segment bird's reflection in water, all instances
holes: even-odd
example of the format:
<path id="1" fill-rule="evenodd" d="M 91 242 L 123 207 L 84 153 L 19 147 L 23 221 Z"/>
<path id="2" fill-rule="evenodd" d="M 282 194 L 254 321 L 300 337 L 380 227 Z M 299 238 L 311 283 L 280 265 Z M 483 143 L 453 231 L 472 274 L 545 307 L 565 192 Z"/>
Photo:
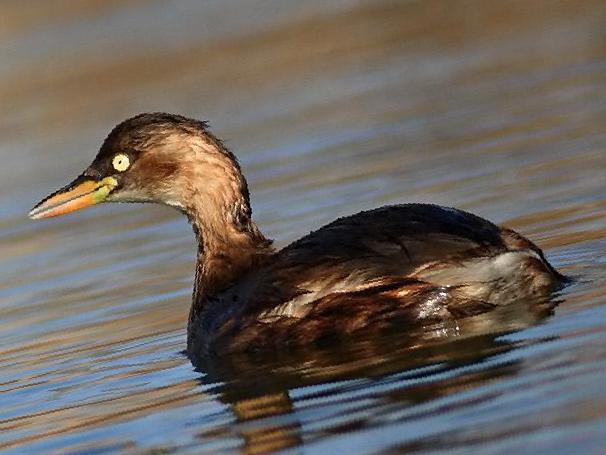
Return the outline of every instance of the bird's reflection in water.
<path id="1" fill-rule="evenodd" d="M 425 327 L 406 333 L 381 333 L 335 343 L 282 352 L 247 353 L 192 361 L 203 375 L 200 379 L 207 391 L 216 392 L 220 400 L 229 406 L 236 420 L 218 430 L 198 434 L 202 441 L 221 436 L 239 441 L 244 453 L 262 453 L 297 446 L 310 438 L 309 431 L 320 431 L 324 434 L 351 431 L 365 426 L 364 413 L 352 420 L 349 415 L 368 409 L 369 403 L 365 398 L 379 399 L 382 407 L 396 404 L 398 409 L 410 409 L 415 405 L 517 374 L 521 367 L 519 361 L 498 362 L 465 371 L 459 369 L 468 365 L 480 364 L 493 357 L 530 344 L 528 340 L 508 341 L 504 335 L 535 325 L 551 314 L 559 301 L 537 306 L 536 302 L 526 302 L 505 307 L 483 315 L 464 319 L 448 325 Z M 330 428 L 304 430 L 304 422 L 315 418 L 303 409 L 310 405 L 297 404 L 292 391 L 310 386 L 317 386 L 306 398 L 344 400 L 350 403 L 332 416 Z M 355 390 L 361 391 L 348 399 L 334 396 L 335 392 L 347 393 Z M 422 415 L 413 411 L 400 419 L 413 419 Z M 342 423 L 334 423 L 341 415 Z M 538 343 L 548 340 L 532 340 Z"/>

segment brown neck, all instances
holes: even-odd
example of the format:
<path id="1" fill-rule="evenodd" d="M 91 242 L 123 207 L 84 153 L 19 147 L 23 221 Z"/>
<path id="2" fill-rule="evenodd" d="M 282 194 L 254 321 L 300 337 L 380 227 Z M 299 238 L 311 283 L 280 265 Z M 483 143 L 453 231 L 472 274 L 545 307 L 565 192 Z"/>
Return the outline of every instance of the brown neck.
<path id="1" fill-rule="evenodd" d="M 190 218 L 198 243 L 198 247 L 194 293 L 194 311 L 198 313 L 205 301 L 231 285 L 266 255 L 272 252 L 271 241 L 264 237 L 251 219 L 246 225 L 239 225 L 233 222 L 223 224 L 219 226 L 214 226 L 194 217 Z"/>
<path id="2" fill-rule="evenodd" d="M 264 237 L 252 220 L 247 184 L 234 157 L 211 135 L 207 135 L 202 138 L 196 153 L 186 155 L 190 161 L 184 167 L 181 190 L 185 197 L 181 208 L 187 215 L 192 225 L 198 241 L 198 249 L 193 301 L 190 317 L 190 322 L 198 317 L 206 303 L 222 291 L 234 283 L 263 258 L 272 252 L 271 241 Z M 202 148 L 206 153 L 199 153 Z"/>

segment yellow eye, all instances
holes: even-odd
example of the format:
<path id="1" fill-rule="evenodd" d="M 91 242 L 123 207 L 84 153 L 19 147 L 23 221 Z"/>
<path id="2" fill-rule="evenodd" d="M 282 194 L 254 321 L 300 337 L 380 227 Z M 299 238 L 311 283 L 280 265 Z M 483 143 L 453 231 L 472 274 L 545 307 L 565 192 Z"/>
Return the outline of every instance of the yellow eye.
<path id="1" fill-rule="evenodd" d="M 130 165 L 130 161 L 128 156 L 124 154 L 116 154 L 112 160 L 112 164 L 115 170 L 122 172 L 128 169 Z"/>

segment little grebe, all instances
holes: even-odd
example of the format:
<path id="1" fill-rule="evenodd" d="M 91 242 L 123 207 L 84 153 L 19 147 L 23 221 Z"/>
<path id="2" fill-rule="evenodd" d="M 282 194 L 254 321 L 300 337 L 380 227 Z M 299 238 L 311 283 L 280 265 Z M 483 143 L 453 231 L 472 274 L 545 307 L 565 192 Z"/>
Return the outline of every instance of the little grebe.
<path id="1" fill-rule="evenodd" d="M 566 280 L 547 261 L 539 248 L 521 235 L 464 211 L 427 204 L 410 204 L 382 207 L 339 219 L 277 251 L 252 220 L 247 184 L 235 156 L 210 132 L 204 122 L 165 113 L 140 114 L 117 125 L 109 134 L 93 162 L 80 176 L 36 205 L 29 215 L 34 219 L 54 217 L 102 202 L 154 202 L 176 207 L 187 216 L 199 241 L 193 298 L 188 325 L 188 351 L 191 355 L 307 343 L 331 336 L 416 323 L 429 324 L 475 315 L 522 299 L 544 300 Z"/>

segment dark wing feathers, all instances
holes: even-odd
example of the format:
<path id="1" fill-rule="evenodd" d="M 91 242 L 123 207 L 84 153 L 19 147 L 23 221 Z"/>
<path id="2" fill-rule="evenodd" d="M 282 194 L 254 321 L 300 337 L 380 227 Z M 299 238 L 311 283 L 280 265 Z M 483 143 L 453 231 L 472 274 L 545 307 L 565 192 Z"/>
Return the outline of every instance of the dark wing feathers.
<path id="1" fill-rule="evenodd" d="M 414 270 L 434 261 L 461 258 L 467 253 L 493 255 L 505 250 L 499 227 L 481 218 L 463 211 L 426 204 L 408 204 L 378 208 L 339 219 L 309 234 L 279 251 L 269 267 L 251 277 L 257 282 L 252 305 L 259 311 L 266 311 L 287 301 L 292 296 L 305 296 L 298 299 L 303 306 L 326 297 L 331 299 L 344 298 L 346 292 L 356 292 L 374 285 L 380 286 L 395 280 L 403 286 Z M 373 288 L 369 293 L 376 295 L 383 291 L 379 288 Z M 418 280 L 411 280 L 411 284 L 418 284 Z"/>
<path id="2" fill-rule="evenodd" d="M 382 245 L 385 252 L 392 251 L 394 255 L 410 256 L 409 245 L 420 245 L 423 251 L 435 251 L 436 244 L 442 246 L 439 252 L 440 258 L 450 253 L 449 248 L 458 251 L 480 247 L 490 247 L 500 250 L 505 247 L 500 234 L 501 230 L 498 226 L 472 214 L 459 210 L 427 204 L 408 204 L 382 207 L 339 219 L 287 246 L 279 253 L 285 262 L 294 261 L 307 264 L 323 263 L 327 257 L 335 259 L 348 260 L 358 257 L 376 256 Z M 420 257 L 414 262 L 425 262 L 426 258 Z"/>

